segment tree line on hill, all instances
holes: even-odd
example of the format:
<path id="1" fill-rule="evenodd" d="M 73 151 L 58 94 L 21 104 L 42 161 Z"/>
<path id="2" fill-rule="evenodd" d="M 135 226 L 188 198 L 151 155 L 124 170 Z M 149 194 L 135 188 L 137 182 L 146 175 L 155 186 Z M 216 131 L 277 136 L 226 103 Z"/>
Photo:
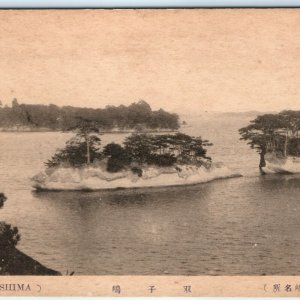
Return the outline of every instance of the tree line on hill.
<path id="1" fill-rule="evenodd" d="M 79 118 L 97 122 L 97 125 L 103 130 L 110 130 L 114 129 L 119 130 L 142 130 L 144 129 L 157 130 L 161 129 L 174 130 L 180 128 L 178 114 L 170 113 L 162 109 L 153 111 L 148 103 L 142 100 L 127 106 L 122 105 L 118 106 L 107 106 L 102 109 L 84 108 L 68 106 L 59 107 L 53 104 L 47 105 L 33 104 L 19 104 L 17 99 L 13 99 L 11 107 L 3 106 L 0 101 L 0 128 L 14 128 L 20 130 L 26 128 L 33 130 L 46 129 L 55 131 L 60 130 L 65 130 L 77 126 Z"/>

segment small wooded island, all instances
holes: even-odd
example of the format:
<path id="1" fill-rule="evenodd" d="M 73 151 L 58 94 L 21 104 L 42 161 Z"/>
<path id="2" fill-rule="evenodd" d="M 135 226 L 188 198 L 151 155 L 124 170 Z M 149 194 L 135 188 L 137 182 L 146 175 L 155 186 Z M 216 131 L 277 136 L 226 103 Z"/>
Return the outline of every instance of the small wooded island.
<path id="1" fill-rule="evenodd" d="M 252 120 L 250 125 L 239 130 L 242 140 L 246 140 L 251 147 L 259 152 L 260 156 L 260 160 L 259 167 L 262 174 L 273 173 L 300 173 L 300 139 L 299 135 L 300 125 L 300 111 L 287 110 L 276 114 L 266 114 L 259 116 L 254 120 Z"/>
<path id="2" fill-rule="evenodd" d="M 194 184 L 220 178 L 236 176 L 229 169 L 219 163 L 212 163 L 212 159 L 206 155 L 208 146 L 212 145 L 208 140 L 204 140 L 200 137 L 193 137 L 182 133 L 162 134 L 134 133 L 124 139 L 123 144 L 110 143 L 101 148 L 101 141 L 97 122 L 81 119 L 73 130 L 77 134 L 66 143 L 65 148 L 57 151 L 52 158 L 45 163 L 47 169 L 32 178 L 33 186 L 38 190 L 88 190 L 167 186 Z"/>

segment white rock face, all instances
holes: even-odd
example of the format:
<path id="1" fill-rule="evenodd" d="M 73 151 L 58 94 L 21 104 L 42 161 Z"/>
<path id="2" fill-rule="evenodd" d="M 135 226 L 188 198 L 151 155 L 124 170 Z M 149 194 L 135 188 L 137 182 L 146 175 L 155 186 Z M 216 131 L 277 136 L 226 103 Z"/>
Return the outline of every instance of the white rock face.
<path id="1" fill-rule="evenodd" d="M 206 182 L 217 179 L 242 176 L 233 172 L 225 166 L 221 164 L 213 164 L 209 170 L 203 167 L 199 167 L 187 165 L 179 165 L 175 167 L 162 168 L 154 167 L 147 167 L 142 170 L 142 175 L 135 174 L 130 171 L 125 171 L 114 173 L 110 173 L 100 168 L 92 167 L 80 168 L 55 168 L 38 174 L 32 178 L 33 187 L 37 189 L 44 190 L 98 190 L 105 189 L 128 188 L 156 187 L 167 186 L 188 185 Z"/>
<path id="2" fill-rule="evenodd" d="M 268 156 L 265 158 L 266 162 L 266 166 L 261 169 L 267 174 L 282 173 L 291 173 L 293 174 L 300 173 L 300 157 L 289 157 L 282 159 L 276 159 L 273 157 L 268 157 Z"/>

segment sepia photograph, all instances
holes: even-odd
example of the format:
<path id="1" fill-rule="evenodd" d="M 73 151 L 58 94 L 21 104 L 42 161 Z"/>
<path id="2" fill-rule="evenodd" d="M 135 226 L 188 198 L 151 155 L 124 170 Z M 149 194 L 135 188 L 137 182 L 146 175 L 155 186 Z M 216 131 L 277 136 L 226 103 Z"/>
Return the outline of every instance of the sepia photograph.
<path id="1" fill-rule="evenodd" d="M 68 9 L 22 10 L 0 10 L 0 275 L 94 276 L 292 276 L 300 274 L 300 9 Z"/>

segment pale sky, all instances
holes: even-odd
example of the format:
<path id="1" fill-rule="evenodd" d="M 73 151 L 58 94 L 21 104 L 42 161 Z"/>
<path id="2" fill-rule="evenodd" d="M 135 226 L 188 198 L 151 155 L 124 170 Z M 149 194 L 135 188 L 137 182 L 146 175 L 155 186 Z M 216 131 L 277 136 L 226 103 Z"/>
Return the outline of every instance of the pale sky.
<path id="1" fill-rule="evenodd" d="M 15 96 L 21 103 L 34 103 L 96 107 L 111 105 L 129 104 L 140 99 L 147 101 L 155 109 L 160 108 L 179 113 L 197 113 L 203 111 L 276 111 L 284 109 L 300 109 L 300 9 L 254 9 L 246 10 L 238 9 L 216 10 L 202 10 L 70 10 L 0 11 L 0 101 L 8 105 Z"/>

